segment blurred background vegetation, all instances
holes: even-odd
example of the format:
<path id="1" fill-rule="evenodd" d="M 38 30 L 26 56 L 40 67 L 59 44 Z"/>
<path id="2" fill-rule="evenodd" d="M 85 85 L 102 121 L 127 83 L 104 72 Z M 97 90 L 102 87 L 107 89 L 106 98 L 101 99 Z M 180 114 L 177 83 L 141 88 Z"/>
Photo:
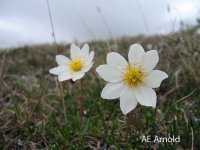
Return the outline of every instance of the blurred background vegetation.
<path id="1" fill-rule="evenodd" d="M 170 149 L 200 149 L 200 55 L 200 43 L 199 24 L 195 27 L 166 35 L 148 36 L 138 36 L 130 38 L 125 37 L 114 40 L 89 42 L 90 49 L 95 51 L 95 63 L 92 70 L 87 73 L 83 80 L 85 105 L 84 116 L 84 125 L 81 129 L 79 126 L 79 92 L 80 94 L 79 82 L 66 81 L 62 83 L 58 83 L 55 77 L 49 74 L 48 70 L 56 65 L 55 58 L 56 53 L 55 49 L 55 45 L 48 45 L 28 46 L 0 51 L 0 149 L 100 149 Z M 154 108 L 137 106 L 133 113 L 131 131 L 127 142 L 124 138 L 124 133 L 127 127 L 126 122 L 126 117 L 121 113 L 118 100 L 108 101 L 100 98 L 101 91 L 105 84 L 103 80 L 98 77 L 95 68 L 106 60 L 106 55 L 109 50 L 117 52 L 126 57 L 128 53 L 129 47 L 134 43 L 139 43 L 143 45 L 145 50 L 158 49 L 160 59 L 157 68 L 166 72 L 170 76 L 162 84 L 160 88 L 156 90 L 158 97 L 156 110 Z M 170 133 L 172 135 L 180 135 L 180 143 L 141 143 L 141 136 L 146 135 L 153 135 L 166 136 Z M 63 45 L 57 44 L 58 54 L 69 56 L 69 45 Z M 66 111 L 63 111 L 62 97 L 65 101 Z M 84 43 L 76 43 L 81 46 Z"/>

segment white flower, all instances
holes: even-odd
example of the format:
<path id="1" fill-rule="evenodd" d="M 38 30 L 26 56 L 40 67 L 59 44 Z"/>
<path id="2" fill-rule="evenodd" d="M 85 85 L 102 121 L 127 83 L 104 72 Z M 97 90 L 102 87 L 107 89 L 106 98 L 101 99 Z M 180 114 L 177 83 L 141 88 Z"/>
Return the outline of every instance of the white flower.
<path id="1" fill-rule="evenodd" d="M 58 79 L 60 82 L 71 79 L 74 81 L 75 81 L 82 78 L 85 74 L 88 70 L 89 71 L 93 64 L 94 52 L 95 51 L 93 51 L 89 53 L 89 48 L 88 44 L 85 44 L 81 49 L 74 44 L 72 44 L 70 50 L 71 56 L 71 60 L 68 58 L 62 55 L 57 55 L 56 57 L 56 61 L 59 66 L 51 69 L 50 68 L 49 72 L 55 75 L 58 75 Z"/>
<path id="2" fill-rule="evenodd" d="M 124 115 L 128 113 L 135 108 L 138 102 L 142 105 L 156 107 L 156 101 L 157 97 L 155 91 L 151 88 L 158 88 L 160 85 L 162 80 L 166 79 L 168 76 L 166 73 L 158 70 L 153 70 L 157 63 L 159 59 L 158 54 L 156 50 L 151 50 L 145 53 L 145 52 L 142 46 L 138 44 L 133 44 L 130 48 L 128 55 L 129 62 L 126 61 L 124 57 L 119 54 L 115 52 L 112 52 L 107 55 L 107 65 L 100 65 L 96 70 L 99 75 L 106 81 L 109 82 L 103 89 L 101 95 L 102 99 L 113 99 L 120 98 L 120 107 Z"/>

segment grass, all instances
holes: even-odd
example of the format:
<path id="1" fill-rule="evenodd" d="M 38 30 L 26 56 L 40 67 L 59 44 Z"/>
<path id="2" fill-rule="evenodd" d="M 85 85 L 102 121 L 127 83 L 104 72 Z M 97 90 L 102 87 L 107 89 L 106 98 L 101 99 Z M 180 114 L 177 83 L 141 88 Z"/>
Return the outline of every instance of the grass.
<path id="1" fill-rule="evenodd" d="M 8 51 L 1 51 L 0 56 L 0 149 L 102 149 L 184 149 L 200 149 L 200 91 L 200 45 L 199 36 L 192 30 L 163 36 L 146 37 L 142 36 L 131 38 L 122 38 L 113 43 L 112 41 L 99 41 L 90 43 L 90 49 L 95 51 L 95 63 L 93 69 L 88 72 L 84 78 L 83 82 L 84 90 L 84 126 L 80 129 L 79 114 L 79 97 L 80 93 L 79 82 L 66 81 L 62 83 L 58 83 L 54 76 L 49 74 L 48 70 L 56 65 L 55 60 L 55 52 L 54 47 L 50 45 L 34 46 L 18 48 Z M 158 49 L 160 60 L 157 68 L 166 72 L 170 76 L 162 84 L 160 88 L 156 90 L 158 98 L 156 108 L 144 107 L 138 106 L 133 112 L 131 129 L 127 142 L 124 137 L 124 133 L 127 127 L 126 118 L 119 109 L 119 100 L 104 100 L 100 98 L 101 91 L 105 84 L 103 80 L 99 78 L 95 70 L 97 66 L 105 62 L 107 53 L 109 48 L 114 51 L 126 56 L 130 45 L 137 42 L 140 43 L 147 49 Z M 141 142 L 142 135 L 152 135 L 167 136 L 168 134 L 175 135 L 180 135 L 180 143 L 145 143 Z M 58 45 L 58 53 L 69 56 L 69 45 Z M 64 98 L 66 110 L 64 113 L 63 108 L 62 98 Z"/>

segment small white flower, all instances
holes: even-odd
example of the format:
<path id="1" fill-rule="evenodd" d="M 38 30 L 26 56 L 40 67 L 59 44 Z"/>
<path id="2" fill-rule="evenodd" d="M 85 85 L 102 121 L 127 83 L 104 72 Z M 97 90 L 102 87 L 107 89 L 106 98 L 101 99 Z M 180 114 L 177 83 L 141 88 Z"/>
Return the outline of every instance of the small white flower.
<path id="1" fill-rule="evenodd" d="M 158 88 L 160 85 L 162 80 L 166 79 L 168 76 L 166 73 L 158 70 L 153 70 L 157 63 L 159 59 L 158 54 L 156 50 L 151 50 L 145 53 L 145 52 L 142 46 L 138 44 L 133 44 L 130 48 L 128 55 L 129 62 L 126 61 L 124 57 L 119 54 L 115 52 L 112 52 L 107 55 L 107 65 L 100 65 L 96 70 L 99 75 L 106 81 L 109 82 L 103 89 L 101 95 L 102 99 L 113 99 L 120 98 L 120 107 L 124 115 L 128 113 L 135 108 L 138 102 L 142 105 L 156 107 L 156 99 L 157 99 L 155 91 L 151 88 Z"/>
<path id="2" fill-rule="evenodd" d="M 58 75 L 58 79 L 60 82 L 71 79 L 74 81 L 75 81 L 82 78 L 85 74 L 88 70 L 89 71 L 93 64 L 94 52 L 95 51 L 93 51 L 89 53 L 89 48 L 88 44 L 85 44 L 81 49 L 74 44 L 72 44 L 70 50 L 71 56 L 71 60 L 68 58 L 62 55 L 57 55 L 56 57 L 56 61 L 59 66 L 51 69 L 49 71 L 51 74 Z"/>

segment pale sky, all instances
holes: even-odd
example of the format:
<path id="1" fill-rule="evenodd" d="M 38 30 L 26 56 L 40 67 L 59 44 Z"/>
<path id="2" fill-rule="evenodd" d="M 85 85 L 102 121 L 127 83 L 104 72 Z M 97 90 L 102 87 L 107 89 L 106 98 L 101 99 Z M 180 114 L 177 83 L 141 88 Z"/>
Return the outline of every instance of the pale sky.
<path id="1" fill-rule="evenodd" d="M 187 25 L 196 25 L 196 18 L 200 18 L 200 0 L 49 0 L 55 31 L 57 41 L 67 43 L 73 42 L 75 39 L 81 42 L 99 39 L 107 39 L 113 37 L 113 38 L 125 36 L 134 36 L 140 34 L 152 35 L 153 34 L 163 34 L 172 32 L 173 24 L 175 25 L 175 30 L 179 30 L 180 21 L 183 21 Z M 49 43 L 53 42 L 52 31 L 48 13 L 47 0 L 0 0 L 0 48 L 2 48 L 32 44 L 36 44 Z"/>

